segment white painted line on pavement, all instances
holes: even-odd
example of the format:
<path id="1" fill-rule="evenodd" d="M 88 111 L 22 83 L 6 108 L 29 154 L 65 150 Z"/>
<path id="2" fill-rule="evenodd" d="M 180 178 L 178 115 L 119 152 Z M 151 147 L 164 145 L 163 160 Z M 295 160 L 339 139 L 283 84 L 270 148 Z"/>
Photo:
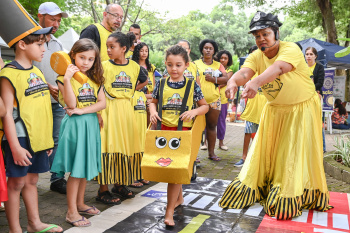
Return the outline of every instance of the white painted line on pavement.
<path id="1" fill-rule="evenodd" d="M 328 213 L 324 212 L 313 211 L 313 215 L 312 224 L 323 226 L 327 227 L 325 226 L 329 225 L 327 224 L 328 220 Z"/>
<path id="2" fill-rule="evenodd" d="M 306 223 L 308 218 L 309 210 L 307 209 L 303 209 L 302 211 L 302 215 L 291 219 L 293 220 L 291 221 L 301 222 Z"/>
<path id="3" fill-rule="evenodd" d="M 349 228 L 348 215 L 344 214 L 339 214 L 333 213 L 333 228 L 338 228 L 342 229 L 349 230 Z"/>
<path id="4" fill-rule="evenodd" d="M 196 208 L 203 209 L 212 202 L 212 201 L 215 197 L 204 195 L 206 196 L 204 196 L 197 201 L 197 202 L 192 205 L 192 207 Z"/>

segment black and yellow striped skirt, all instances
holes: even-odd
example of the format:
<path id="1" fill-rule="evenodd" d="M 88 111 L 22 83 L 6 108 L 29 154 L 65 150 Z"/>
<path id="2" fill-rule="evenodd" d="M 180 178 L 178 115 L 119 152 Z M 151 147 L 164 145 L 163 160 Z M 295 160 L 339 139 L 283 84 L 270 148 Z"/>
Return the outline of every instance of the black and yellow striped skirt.
<path id="1" fill-rule="evenodd" d="M 237 178 L 228 186 L 219 204 L 222 208 L 231 208 L 240 209 L 249 206 L 258 201 L 263 205 L 266 213 L 279 219 L 289 219 L 300 215 L 303 208 L 325 211 L 333 207 L 329 205 L 329 194 L 326 182 L 323 163 L 321 107 L 319 98 L 316 93 L 312 98 L 304 102 L 292 105 L 274 105 L 267 103 L 263 111 L 258 131 L 250 149 L 247 158 L 241 171 Z"/>

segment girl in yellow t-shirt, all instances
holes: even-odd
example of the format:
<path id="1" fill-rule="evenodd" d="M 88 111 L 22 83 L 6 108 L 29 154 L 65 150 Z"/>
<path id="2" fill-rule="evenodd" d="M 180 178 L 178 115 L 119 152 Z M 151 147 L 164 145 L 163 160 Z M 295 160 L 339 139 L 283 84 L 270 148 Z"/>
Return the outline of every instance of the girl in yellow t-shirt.
<path id="1" fill-rule="evenodd" d="M 59 76 L 56 81 L 59 89 L 59 98 L 60 102 L 65 108 L 67 113 L 63 119 L 60 128 L 58 148 L 50 171 L 58 173 L 65 172 L 71 172 L 67 182 L 67 195 L 68 209 L 65 220 L 74 226 L 87 226 L 91 225 L 89 220 L 81 216 L 81 214 L 97 215 L 101 212 L 94 207 L 88 206 L 84 203 L 84 196 L 87 180 L 91 180 L 101 172 L 101 145 L 100 128 L 97 113 L 106 107 L 105 97 L 102 86 L 104 81 L 103 72 L 101 64 L 99 50 L 95 43 L 89 39 L 81 39 L 74 44 L 69 54 L 73 64 L 69 65 L 64 76 Z M 86 79 L 82 82 L 77 81 L 73 76 L 78 70 L 84 74 Z"/>
<path id="2" fill-rule="evenodd" d="M 228 100 L 225 94 L 226 88 L 226 84 L 221 84 L 223 85 L 219 85 L 220 93 L 221 106 L 221 110 L 219 116 L 217 126 L 217 137 L 219 140 L 219 149 L 221 149 L 227 151 L 228 147 L 224 145 L 223 141 L 225 136 L 226 130 L 226 124 L 227 110 Z M 233 64 L 232 57 L 231 53 L 229 51 L 225 50 L 220 50 L 216 56 L 215 60 L 220 62 L 224 67 L 227 73 L 228 79 L 232 78 L 233 72 L 229 67 Z"/>
<path id="3" fill-rule="evenodd" d="M 241 209 L 259 201 L 268 215 L 283 220 L 290 219 L 301 215 L 303 208 L 326 211 L 332 208 L 329 204 L 329 195 L 323 165 L 321 103 L 313 82 L 310 78 L 310 70 L 305 62 L 303 54 L 296 44 L 279 40 L 279 28 L 282 24 L 276 16 L 258 11 L 252 20 L 250 26 L 250 31 L 253 35 L 259 49 L 249 55 L 241 69 L 230 79 L 226 92 L 227 96 L 232 98 L 238 87 L 247 83 L 242 95 L 243 98 L 254 98 L 260 86 L 268 101 L 263 111 L 258 130 L 241 171 L 237 178 L 228 186 L 219 203 L 222 208 L 236 208 Z M 258 76 L 249 82 L 256 72 Z"/>
<path id="4" fill-rule="evenodd" d="M 156 84 L 153 95 L 153 99 L 150 105 L 151 118 L 150 119 L 152 124 L 156 125 L 158 120 L 162 122 L 161 130 L 177 130 L 179 119 L 184 120 L 183 130 L 188 130 L 192 127 L 193 119 L 198 115 L 204 115 L 208 110 L 208 106 L 204 98 L 200 88 L 197 83 L 192 82 L 193 89 L 191 88 L 187 102 L 188 111 L 186 111 L 179 116 L 178 113 L 181 109 L 182 100 L 184 97 L 185 90 L 190 80 L 183 75 L 185 70 L 189 65 L 189 58 L 185 49 L 178 45 L 176 45 L 169 48 L 166 52 L 166 64 L 170 77 L 166 79 L 163 92 L 163 99 L 159 100 L 160 84 L 159 80 Z M 174 226 L 175 224 L 173 218 L 175 208 L 183 203 L 182 184 L 170 184 L 169 182 L 167 190 L 167 205 L 164 223 L 169 226 Z M 162 119 L 158 116 L 157 107 L 158 101 L 162 101 Z M 194 101 L 200 106 L 195 109 L 191 109 Z M 172 110 L 167 109 L 166 105 L 171 105 Z M 175 105 L 176 111 L 173 110 Z"/>
<path id="5" fill-rule="evenodd" d="M 132 33 L 124 34 L 120 32 L 115 32 L 110 35 L 107 40 L 107 48 L 108 54 L 111 59 L 102 63 L 104 71 L 105 82 L 106 108 L 102 113 L 102 117 L 104 126 L 101 130 L 101 141 L 102 147 L 101 151 L 102 163 L 102 173 L 99 174 L 98 181 L 100 185 L 97 200 L 109 204 L 117 204 L 118 200 L 109 193 L 108 184 L 114 184 L 112 192 L 120 195 L 125 198 L 130 198 L 134 197 L 134 193 L 125 186 L 130 185 L 133 181 L 141 179 L 141 170 L 140 166 L 142 157 L 137 127 L 131 101 L 135 89 L 139 89 L 147 84 L 147 75 L 146 71 L 131 59 L 126 59 L 125 54 L 128 50 L 135 39 L 135 35 Z"/>

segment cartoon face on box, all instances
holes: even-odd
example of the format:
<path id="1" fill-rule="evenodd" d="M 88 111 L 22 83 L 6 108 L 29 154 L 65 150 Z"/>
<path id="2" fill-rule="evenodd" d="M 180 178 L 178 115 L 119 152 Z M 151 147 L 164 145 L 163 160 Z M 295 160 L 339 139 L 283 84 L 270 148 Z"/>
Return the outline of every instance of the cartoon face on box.
<path id="1" fill-rule="evenodd" d="M 146 146 L 149 150 L 147 151 L 152 151 L 153 157 L 154 166 L 164 167 L 171 168 L 179 168 L 189 163 L 190 158 L 191 146 L 191 131 L 162 131 L 153 131 L 152 140 L 148 140 Z"/>

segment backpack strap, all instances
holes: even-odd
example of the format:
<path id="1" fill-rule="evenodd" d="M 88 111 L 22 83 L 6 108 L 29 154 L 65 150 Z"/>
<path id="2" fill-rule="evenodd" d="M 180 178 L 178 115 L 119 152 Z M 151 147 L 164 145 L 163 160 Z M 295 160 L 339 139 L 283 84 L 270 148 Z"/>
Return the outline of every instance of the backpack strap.
<path id="1" fill-rule="evenodd" d="M 158 103 L 158 114 L 159 118 L 163 119 L 162 118 L 162 109 L 163 95 L 164 87 L 166 79 L 164 78 L 162 79 L 161 79 L 160 83 Z M 161 130 L 161 121 L 157 120 L 157 126 L 156 130 Z"/>
<path id="2" fill-rule="evenodd" d="M 180 113 L 179 115 L 183 114 L 185 112 L 188 99 L 193 80 L 187 79 L 187 83 L 188 81 L 186 88 L 183 100 L 182 99 L 182 103 Z M 178 127 L 177 129 L 178 131 L 182 131 L 183 126 L 183 122 L 180 118 L 178 122 Z"/>

